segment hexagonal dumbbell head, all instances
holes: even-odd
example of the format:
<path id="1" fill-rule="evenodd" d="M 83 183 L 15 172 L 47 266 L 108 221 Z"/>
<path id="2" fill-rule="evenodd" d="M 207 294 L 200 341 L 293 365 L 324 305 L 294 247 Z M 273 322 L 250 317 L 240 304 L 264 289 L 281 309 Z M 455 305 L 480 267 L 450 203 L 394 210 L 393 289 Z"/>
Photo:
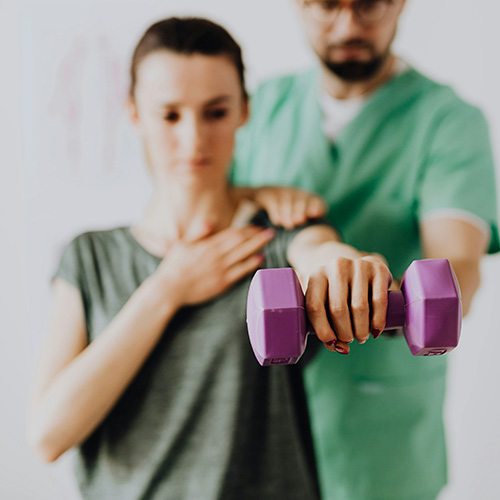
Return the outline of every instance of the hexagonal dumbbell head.
<path id="1" fill-rule="evenodd" d="M 457 279 L 451 265 L 447 259 L 427 259 L 414 261 L 405 272 L 401 287 L 404 298 L 406 314 L 405 324 L 403 330 L 408 345 L 413 355 L 419 355 L 428 356 L 444 354 L 452 350 L 458 345 L 462 321 L 461 295 Z"/>
<path id="2" fill-rule="evenodd" d="M 260 364 L 264 366 L 275 364 L 292 364 L 297 362 L 305 350 L 307 334 L 306 315 L 304 304 L 304 295 L 300 283 L 294 270 L 290 268 L 260 270 L 256 272 L 250 285 L 247 303 L 247 323 L 250 341 L 255 355 Z"/>

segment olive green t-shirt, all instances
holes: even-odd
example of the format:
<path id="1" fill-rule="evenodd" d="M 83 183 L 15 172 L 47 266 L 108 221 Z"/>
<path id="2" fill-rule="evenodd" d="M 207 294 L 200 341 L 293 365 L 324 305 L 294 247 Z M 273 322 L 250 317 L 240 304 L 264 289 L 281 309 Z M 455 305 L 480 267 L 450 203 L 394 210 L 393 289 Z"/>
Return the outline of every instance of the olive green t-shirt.
<path id="1" fill-rule="evenodd" d="M 317 499 L 318 490 L 301 375 L 299 367 L 261 367 L 255 359 L 248 338 L 245 319 L 246 300 L 250 275 L 218 297 L 206 303 L 181 309 L 167 327 L 161 339 L 129 387 L 103 422 L 79 448 L 75 465 L 79 485 L 84 499 L 103 500 L 151 499 L 164 500 L 236 500 Z M 137 243 L 127 226 L 114 229 L 84 233 L 74 239 L 65 251 L 55 277 L 62 278 L 79 289 L 83 300 L 89 343 L 97 337 L 143 281 L 154 272 L 160 261 Z M 286 266 L 286 247 L 295 233 L 278 230 L 275 238 L 265 248 L 265 268 Z"/>

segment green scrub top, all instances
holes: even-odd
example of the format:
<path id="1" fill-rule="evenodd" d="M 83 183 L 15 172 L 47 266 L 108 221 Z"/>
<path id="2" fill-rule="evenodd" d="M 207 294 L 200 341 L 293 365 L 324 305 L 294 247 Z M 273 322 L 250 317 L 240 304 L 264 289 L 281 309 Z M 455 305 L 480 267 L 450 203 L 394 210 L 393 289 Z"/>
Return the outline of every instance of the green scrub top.
<path id="1" fill-rule="evenodd" d="M 487 125 L 480 110 L 463 102 L 449 87 L 436 83 L 412 69 L 394 78 L 369 97 L 361 111 L 342 131 L 333 145 L 322 131 L 323 117 L 319 102 L 320 86 L 318 70 L 275 79 L 261 85 L 251 100 L 251 120 L 239 133 L 231 177 L 236 185 L 290 185 L 310 190 L 324 196 L 329 206 L 328 219 L 346 242 L 363 251 L 381 253 L 387 258 L 393 275 L 399 278 L 413 260 L 423 257 L 419 239 L 419 219 L 439 210 L 461 210 L 478 217 L 491 227 L 490 253 L 499 251 L 494 169 Z M 329 500 L 433 500 L 446 482 L 446 455 L 442 413 L 445 389 L 446 357 L 412 357 L 403 338 L 382 336 L 363 345 L 351 344 L 351 356 L 341 356 L 322 349 L 306 367 L 305 380 L 323 498 Z"/>

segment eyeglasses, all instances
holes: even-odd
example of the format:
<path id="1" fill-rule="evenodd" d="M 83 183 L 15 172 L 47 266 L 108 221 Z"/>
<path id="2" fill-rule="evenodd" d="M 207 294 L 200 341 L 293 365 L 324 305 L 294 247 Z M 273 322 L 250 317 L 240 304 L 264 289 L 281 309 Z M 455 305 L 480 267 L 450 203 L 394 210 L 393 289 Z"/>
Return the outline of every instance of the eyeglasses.
<path id="1" fill-rule="evenodd" d="M 303 5 L 307 7 L 314 18 L 318 21 L 326 23 L 333 23 L 336 19 L 344 7 L 351 8 L 355 18 L 358 22 L 365 25 L 375 23 L 381 21 L 393 5 L 396 0 L 355 0 L 351 2 L 336 0 L 304 0 Z"/>

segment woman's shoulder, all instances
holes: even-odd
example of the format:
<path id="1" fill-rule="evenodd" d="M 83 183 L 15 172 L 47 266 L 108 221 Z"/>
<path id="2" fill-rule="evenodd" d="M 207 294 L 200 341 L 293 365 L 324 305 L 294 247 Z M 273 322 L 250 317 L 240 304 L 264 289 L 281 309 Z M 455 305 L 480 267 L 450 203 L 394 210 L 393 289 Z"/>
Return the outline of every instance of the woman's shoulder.
<path id="1" fill-rule="evenodd" d="M 75 246 L 81 248 L 86 248 L 93 247 L 96 245 L 115 243 L 125 239 L 126 234 L 129 230 L 129 226 L 120 226 L 111 228 L 103 229 L 88 230 L 78 233 L 71 238 L 70 238 L 68 246 Z"/>
<path id="2" fill-rule="evenodd" d="M 62 245 L 61 252 L 61 260 L 66 261 L 75 265 L 80 265 L 84 262 L 90 262 L 103 259 L 103 257 L 118 254 L 117 250 L 122 250 L 130 245 L 130 241 L 128 235 L 130 229 L 126 226 L 121 226 L 108 229 L 87 230 L 70 237 L 68 242 Z"/>

